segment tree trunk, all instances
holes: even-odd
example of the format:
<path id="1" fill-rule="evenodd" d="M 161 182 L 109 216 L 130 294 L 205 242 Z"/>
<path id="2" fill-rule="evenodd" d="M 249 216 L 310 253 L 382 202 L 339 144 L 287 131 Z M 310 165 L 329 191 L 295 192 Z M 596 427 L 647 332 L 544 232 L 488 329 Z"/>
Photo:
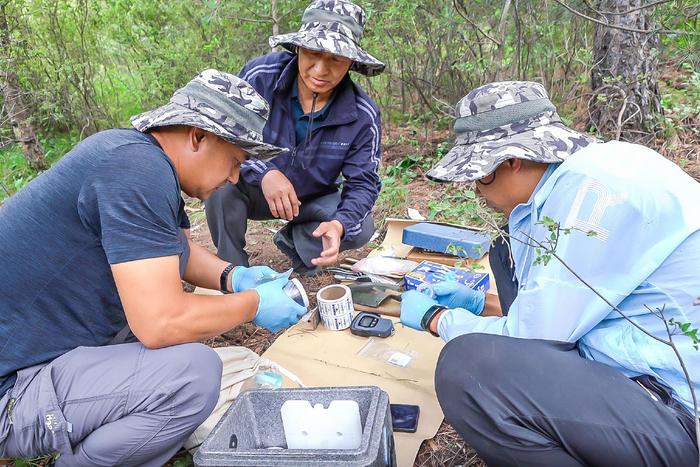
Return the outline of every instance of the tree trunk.
<path id="1" fill-rule="evenodd" d="M 2 93 L 6 112 L 16 140 L 20 144 L 25 158 L 29 166 L 36 171 L 48 169 L 48 164 L 44 156 L 43 150 L 34 130 L 28 110 L 15 72 L 12 68 L 13 62 L 10 56 L 10 38 L 5 8 L 5 4 L 0 4 L 0 89 Z"/>
<path id="2" fill-rule="evenodd" d="M 592 124 L 605 138 L 620 139 L 647 144 L 653 140 L 658 120 L 658 116 L 662 111 L 657 84 L 658 76 L 657 48 L 659 43 L 659 35 L 611 28 L 600 24 L 595 25 L 593 68 L 591 73 L 593 96 L 589 102 L 589 110 Z M 598 10 L 600 20 L 622 28 L 648 31 L 655 29 L 654 8 L 638 8 L 645 4 L 645 0 L 600 0 Z"/>
<path id="3" fill-rule="evenodd" d="M 495 81 L 501 81 L 506 78 L 505 65 L 503 62 L 504 54 L 506 46 L 507 33 L 507 17 L 511 4 L 511 0 L 504 0 L 498 27 L 498 37 L 499 43 L 494 55 L 495 71 L 493 77 Z"/>
<path id="4" fill-rule="evenodd" d="M 278 8 L 278 4 L 277 0 L 271 0 L 271 7 L 272 29 L 272 35 L 279 35 L 279 25 Z"/>

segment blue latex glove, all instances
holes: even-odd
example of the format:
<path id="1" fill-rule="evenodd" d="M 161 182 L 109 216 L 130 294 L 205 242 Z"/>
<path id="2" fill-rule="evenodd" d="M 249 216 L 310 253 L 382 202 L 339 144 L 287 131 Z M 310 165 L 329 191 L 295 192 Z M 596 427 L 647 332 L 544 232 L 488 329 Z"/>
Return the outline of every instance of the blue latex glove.
<path id="1" fill-rule="evenodd" d="M 480 315 L 483 310 L 485 302 L 485 293 L 474 290 L 462 284 L 455 281 L 443 281 L 433 285 L 433 290 L 436 296 L 438 303 L 450 309 L 457 308 L 462 308 L 467 310 L 476 315 Z"/>
<path id="2" fill-rule="evenodd" d="M 256 287 L 261 279 L 275 277 L 281 275 L 278 272 L 266 266 L 255 266 L 251 267 L 237 266 L 233 271 L 231 275 L 231 290 L 234 292 L 239 292 L 252 289 Z"/>
<path id="3" fill-rule="evenodd" d="M 304 315 L 307 311 L 305 307 L 297 303 L 292 299 L 288 297 L 283 288 L 288 281 L 287 275 L 283 275 L 280 278 L 261 284 L 253 289 L 259 294 L 259 301 L 258 308 L 253 323 L 263 327 L 275 333 L 297 323 L 300 317 Z"/>
<path id="4" fill-rule="evenodd" d="M 410 290 L 405 292 L 401 296 L 401 304 L 400 319 L 403 324 L 417 330 L 425 330 L 421 325 L 421 321 L 424 316 L 430 307 L 438 304 L 438 302 L 430 297 L 416 290 Z"/>

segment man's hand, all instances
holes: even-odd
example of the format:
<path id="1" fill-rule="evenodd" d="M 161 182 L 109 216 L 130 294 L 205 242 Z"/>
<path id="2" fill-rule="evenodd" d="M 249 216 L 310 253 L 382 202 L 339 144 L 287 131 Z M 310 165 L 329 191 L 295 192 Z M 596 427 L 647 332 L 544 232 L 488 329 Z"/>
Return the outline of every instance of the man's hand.
<path id="1" fill-rule="evenodd" d="M 261 183 L 261 188 L 270 210 L 273 216 L 290 221 L 299 214 L 299 206 L 301 204 L 296 195 L 295 189 L 287 177 L 280 170 L 271 170 L 263 176 Z"/>
<path id="2" fill-rule="evenodd" d="M 322 222 L 313 233 L 314 237 L 322 239 L 323 250 L 320 257 L 311 260 L 312 264 L 319 266 L 327 266 L 337 262 L 341 238 L 344 232 L 344 228 L 340 222 L 336 220 L 331 220 L 333 221 Z"/>
<path id="3" fill-rule="evenodd" d="M 403 293 L 401 297 L 400 319 L 403 324 L 417 330 L 425 330 L 421 322 L 424 316 L 431 307 L 439 303 L 430 297 L 416 290 L 410 290 Z"/>
<path id="4" fill-rule="evenodd" d="M 289 280 L 285 275 L 278 279 L 258 285 L 254 289 L 259 295 L 258 307 L 253 322 L 259 326 L 263 327 L 275 333 L 297 323 L 300 317 L 304 315 L 307 311 L 305 307 L 297 303 L 284 292 L 283 288 Z"/>
<path id="5" fill-rule="evenodd" d="M 445 306 L 450 309 L 457 308 L 462 308 L 467 310 L 476 315 L 480 315 L 484 309 L 485 301 L 485 295 L 483 292 L 474 290 L 463 284 L 453 281 L 443 281 L 433 285 L 433 290 L 436 296 L 438 303 Z"/>
<path id="6" fill-rule="evenodd" d="M 280 274 L 278 272 L 266 266 L 253 266 L 251 267 L 237 266 L 232 272 L 230 276 L 230 290 L 234 293 L 252 289 L 257 286 L 259 281 L 265 277 L 274 278 Z"/>

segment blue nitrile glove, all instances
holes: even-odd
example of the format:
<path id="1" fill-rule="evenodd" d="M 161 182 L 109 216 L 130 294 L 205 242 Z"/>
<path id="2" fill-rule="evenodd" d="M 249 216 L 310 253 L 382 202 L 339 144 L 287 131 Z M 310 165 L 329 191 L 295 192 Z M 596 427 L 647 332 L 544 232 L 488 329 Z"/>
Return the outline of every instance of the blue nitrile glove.
<path id="1" fill-rule="evenodd" d="M 438 303 L 450 309 L 457 308 L 463 308 L 471 312 L 476 315 L 480 315 L 483 310 L 485 302 L 485 295 L 483 292 L 474 290 L 463 284 L 453 281 L 443 281 L 433 285 L 433 290 L 436 296 Z"/>
<path id="2" fill-rule="evenodd" d="M 403 293 L 401 297 L 400 319 L 403 324 L 417 330 L 425 330 L 421 324 L 422 319 L 431 306 L 438 305 L 438 302 L 430 297 L 416 290 L 410 290 Z"/>
<path id="3" fill-rule="evenodd" d="M 251 267 L 237 266 L 233 271 L 231 275 L 231 290 L 234 292 L 239 292 L 255 288 L 260 280 L 267 277 L 273 278 L 281 274 L 266 266 L 255 266 Z"/>
<path id="4" fill-rule="evenodd" d="M 275 333 L 297 323 L 300 317 L 304 315 L 307 311 L 305 307 L 299 304 L 292 299 L 284 292 L 283 288 L 289 280 L 284 274 L 282 277 L 259 285 L 253 289 L 259 294 L 259 302 L 256 314 L 252 322 Z"/>

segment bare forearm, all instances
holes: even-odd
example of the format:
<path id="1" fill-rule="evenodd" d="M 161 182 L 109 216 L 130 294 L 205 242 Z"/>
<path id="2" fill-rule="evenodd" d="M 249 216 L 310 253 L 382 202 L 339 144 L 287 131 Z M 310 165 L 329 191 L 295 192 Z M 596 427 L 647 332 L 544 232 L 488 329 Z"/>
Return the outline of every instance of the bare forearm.
<path id="1" fill-rule="evenodd" d="M 184 293 L 180 304 L 177 308 L 164 312 L 158 318 L 158 322 L 149 334 L 153 336 L 155 342 L 143 343 L 151 347 L 162 347 L 206 339 L 228 331 L 236 326 L 254 319 L 258 305 L 258 294 L 254 291 L 247 291 L 234 294 L 224 295 L 203 295 Z"/>
<path id="2" fill-rule="evenodd" d="M 190 255 L 185 272 L 185 280 L 194 285 L 210 289 L 219 290 L 220 286 L 220 277 L 221 273 L 229 263 L 219 258 L 205 248 L 189 240 Z"/>
<path id="3" fill-rule="evenodd" d="M 502 312 L 498 296 L 490 293 L 486 293 L 485 296 L 485 304 L 481 316 L 502 316 Z"/>

